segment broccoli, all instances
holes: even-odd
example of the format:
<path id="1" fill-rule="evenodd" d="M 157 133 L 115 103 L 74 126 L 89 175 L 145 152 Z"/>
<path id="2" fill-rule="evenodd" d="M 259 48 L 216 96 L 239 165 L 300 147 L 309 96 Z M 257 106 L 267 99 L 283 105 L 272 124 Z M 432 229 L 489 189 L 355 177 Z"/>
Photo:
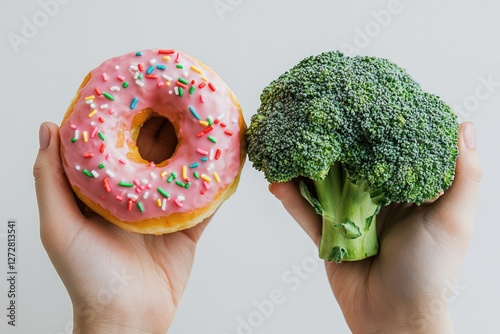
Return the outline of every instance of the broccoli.
<path id="1" fill-rule="evenodd" d="M 359 260 L 378 254 L 376 217 L 382 207 L 393 202 L 420 203 L 435 198 L 453 183 L 458 152 L 458 121 L 451 109 L 437 96 L 424 92 L 420 85 L 404 70 L 386 59 L 362 56 L 351 57 L 338 52 L 326 52 L 305 59 L 274 81 L 262 91 L 259 110 L 252 118 L 247 134 L 249 159 L 257 170 L 263 171 L 268 182 L 283 182 L 300 179 L 300 192 L 314 207 L 323 220 L 319 254 L 322 259 L 338 262 Z"/>

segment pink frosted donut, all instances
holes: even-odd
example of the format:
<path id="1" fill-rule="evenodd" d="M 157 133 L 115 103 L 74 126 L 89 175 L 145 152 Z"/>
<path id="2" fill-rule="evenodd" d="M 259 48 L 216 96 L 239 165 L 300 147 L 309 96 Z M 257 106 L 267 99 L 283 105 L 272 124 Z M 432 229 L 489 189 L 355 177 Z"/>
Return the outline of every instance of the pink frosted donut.
<path id="1" fill-rule="evenodd" d="M 154 49 L 128 54 L 107 60 L 88 74 L 81 85 L 62 122 L 60 130 L 62 160 L 66 175 L 75 193 L 86 205 L 109 221 L 127 230 L 147 234 L 163 234 L 192 227 L 213 213 L 236 189 L 245 158 L 245 124 L 239 103 L 231 91 L 214 71 L 193 57 L 176 50 L 160 50 Z M 178 143 L 172 156 L 156 164 L 141 157 L 137 143 L 142 125 L 150 118 L 162 116 L 168 119 L 173 126 Z"/>

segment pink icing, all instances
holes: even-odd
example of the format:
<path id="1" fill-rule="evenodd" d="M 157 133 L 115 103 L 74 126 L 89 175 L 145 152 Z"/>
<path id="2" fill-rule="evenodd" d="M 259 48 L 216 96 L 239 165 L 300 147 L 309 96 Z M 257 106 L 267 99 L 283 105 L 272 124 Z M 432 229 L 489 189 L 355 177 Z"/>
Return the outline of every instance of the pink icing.
<path id="1" fill-rule="evenodd" d="M 64 150 L 63 163 L 67 177 L 86 196 L 101 205 L 119 220 L 130 222 L 187 212 L 211 203 L 219 191 L 232 183 L 240 170 L 239 112 L 231 99 L 225 84 L 217 75 L 204 68 L 190 56 L 176 50 L 147 50 L 128 54 L 107 60 L 91 72 L 90 80 L 80 91 L 72 113 L 60 128 L 61 144 Z M 130 149 L 127 143 L 132 140 L 130 129 L 134 116 L 149 107 L 179 126 L 177 135 L 181 144 L 165 166 L 158 167 L 146 161 L 140 163 L 127 159 Z M 123 147 L 118 147 L 119 129 L 123 130 Z M 184 169 L 189 180 L 183 178 Z M 173 180 L 172 173 L 177 175 Z"/>

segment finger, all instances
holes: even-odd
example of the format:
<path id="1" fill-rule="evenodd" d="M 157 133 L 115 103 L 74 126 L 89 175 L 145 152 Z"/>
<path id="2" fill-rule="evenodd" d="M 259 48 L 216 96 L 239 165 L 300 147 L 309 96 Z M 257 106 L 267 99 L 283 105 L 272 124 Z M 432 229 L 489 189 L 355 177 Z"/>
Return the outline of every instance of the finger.
<path id="1" fill-rule="evenodd" d="M 144 122 L 144 123 L 141 128 L 141 133 L 150 137 L 151 137 L 155 138 L 159 132 L 164 123 L 165 119 L 160 117 L 153 117 Z"/>
<path id="2" fill-rule="evenodd" d="M 157 139 L 159 146 L 164 148 L 165 152 L 165 156 L 169 157 L 173 155 L 178 145 L 178 141 L 176 132 L 174 127 L 172 123 L 166 120 L 162 125 L 160 129 L 158 134 Z"/>
<path id="3" fill-rule="evenodd" d="M 477 198 L 479 193 L 482 171 L 476 149 L 475 134 L 475 128 L 473 123 L 463 123 L 460 127 L 459 147 L 460 153 L 456 164 L 455 179 L 452 185 L 436 203 L 432 207 L 432 212 L 442 223 L 442 225 L 450 231 L 470 230 L 472 227 Z"/>
<path id="4" fill-rule="evenodd" d="M 200 223 L 188 229 L 181 231 L 184 233 L 192 240 L 194 244 L 196 244 L 201 236 L 207 225 L 210 221 L 212 219 L 213 215 L 205 219 Z"/>
<path id="5" fill-rule="evenodd" d="M 422 203 L 423 204 L 425 205 L 432 204 L 438 200 L 444 193 L 444 191 L 441 191 L 435 198 L 428 200 Z"/>
<path id="6" fill-rule="evenodd" d="M 137 139 L 137 145 L 141 154 L 144 159 L 158 163 L 165 160 L 173 155 L 178 144 L 176 132 L 171 122 L 164 118 L 154 117 L 144 123 Z"/>
<path id="7" fill-rule="evenodd" d="M 68 183 L 61 164 L 60 153 L 58 126 L 52 123 L 42 123 L 39 131 L 40 147 L 33 169 L 33 173 L 35 180 L 35 187 L 39 210 L 40 222 L 40 231 L 44 244 L 49 236 L 52 239 L 62 235 L 66 239 L 70 231 L 75 229 L 75 223 L 81 219 L 81 214 L 75 200 L 73 192 Z"/>
<path id="8" fill-rule="evenodd" d="M 172 123 L 168 121 L 164 121 L 159 131 L 158 136 L 158 141 L 162 144 L 170 147 L 174 149 L 177 144 L 177 136 L 175 130 L 175 129 Z"/>
<path id="9" fill-rule="evenodd" d="M 321 234 L 322 221 L 320 216 L 316 214 L 313 208 L 301 194 L 298 185 L 294 182 L 291 181 L 283 183 L 276 183 L 270 184 L 269 189 L 274 196 L 281 201 L 284 207 L 287 211 L 299 224 L 310 237 L 316 245 L 319 245 Z"/>

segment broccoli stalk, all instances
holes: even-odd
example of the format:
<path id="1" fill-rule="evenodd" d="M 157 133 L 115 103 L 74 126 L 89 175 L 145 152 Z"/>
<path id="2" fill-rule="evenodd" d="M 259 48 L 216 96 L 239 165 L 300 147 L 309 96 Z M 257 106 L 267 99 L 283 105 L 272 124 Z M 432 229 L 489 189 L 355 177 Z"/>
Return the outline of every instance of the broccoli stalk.
<path id="1" fill-rule="evenodd" d="M 377 198 L 372 198 L 367 183 L 363 181 L 354 182 L 349 178 L 345 169 L 338 162 L 333 165 L 325 179 L 313 180 L 317 199 L 312 196 L 304 182 L 300 186 L 301 193 L 315 208 L 317 213 L 322 216 L 322 236 L 319 249 L 321 258 L 336 262 L 360 260 L 378 254 L 378 244 L 376 230 L 376 216 L 382 207 Z"/>
<path id="2" fill-rule="evenodd" d="M 263 171 L 268 182 L 284 182 L 296 179 L 309 180 L 300 184 L 301 193 L 313 206 L 323 220 L 323 231 L 320 243 L 320 258 L 338 262 L 359 260 L 378 254 L 376 217 L 382 206 L 392 203 L 421 203 L 435 197 L 453 183 L 458 150 L 458 122 L 450 107 L 437 96 L 427 93 L 402 69 L 388 60 L 374 57 L 348 57 L 339 52 L 326 52 L 305 59 L 275 80 L 262 92 L 260 109 L 252 118 L 247 134 L 249 159 L 257 170 Z"/>
<path id="3" fill-rule="evenodd" d="M 378 244 L 376 232 L 376 214 L 380 210 L 380 206 L 373 203 L 369 193 L 365 190 L 366 186 L 366 182 L 361 182 L 357 185 L 346 178 L 344 182 L 340 196 L 340 200 L 332 218 L 327 214 L 323 216 L 323 233 L 325 236 L 320 245 L 320 257 L 324 258 L 330 261 L 341 262 L 345 260 L 352 261 L 363 259 L 378 254 Z M 327 200 L 329 193 L 321 194 L 324 189 L 319 192 L 319 200 Z"/>

